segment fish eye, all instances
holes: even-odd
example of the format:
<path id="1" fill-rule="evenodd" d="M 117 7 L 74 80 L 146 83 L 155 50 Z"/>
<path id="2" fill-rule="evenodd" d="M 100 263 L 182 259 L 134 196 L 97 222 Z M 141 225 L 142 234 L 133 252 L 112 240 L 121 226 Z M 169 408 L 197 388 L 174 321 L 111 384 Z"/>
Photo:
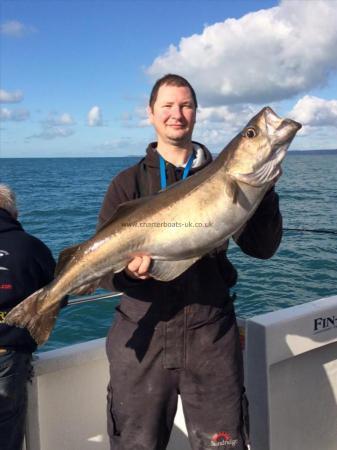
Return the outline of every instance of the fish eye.
<path id="1" fill-rule="evenodd" d="M 246 130 L 245 135 L 245 136 L 249 138 L 253 138 L 257 136 L 257 133 L 255 129 L 251 127 L 250 127 Z"/>

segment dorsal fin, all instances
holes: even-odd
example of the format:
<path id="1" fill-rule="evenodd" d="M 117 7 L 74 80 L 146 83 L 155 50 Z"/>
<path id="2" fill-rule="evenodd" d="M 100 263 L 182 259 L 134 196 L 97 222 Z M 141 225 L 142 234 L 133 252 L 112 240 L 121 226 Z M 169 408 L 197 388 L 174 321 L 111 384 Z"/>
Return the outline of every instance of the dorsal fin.
<path id="1" fill-rule="evenodd" d="M 116 221 L 126 216 L 131 212 L 133 212 L 137 207 L 142 205 L 148 202 L 150 198 L 156 195 L 155 193 L 154 195 L 128 201 L 120 204 L 111 218 L 104 222 L 102 226 L 98 228 L 97 232 L 101 231 L 110 225 L 111 223 Z"/>
<path id="2" fill-rule="evenodd" d="M 59 255 L 55 271 L 55 276 L 59 275 L 63 269 L 68 263 L 71 259 L 76 251 L 77 251 L 81 244 L 79 244 L 67 248 L 62 251 Z"/>

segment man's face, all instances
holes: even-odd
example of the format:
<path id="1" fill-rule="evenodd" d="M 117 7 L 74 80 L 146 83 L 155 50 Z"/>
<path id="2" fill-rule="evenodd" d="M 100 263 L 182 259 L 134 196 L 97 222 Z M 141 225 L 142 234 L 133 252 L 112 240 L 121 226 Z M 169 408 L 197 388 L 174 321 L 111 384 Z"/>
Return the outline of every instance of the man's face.
<path id="1" fill-rule="evenodd" d="M 158 142 L 167 143 L 173 145 L 183 145 L 191 141 L 196 115 L 196 109 L 190 89 L 184 86 L 182 87 L 167 85 L 162 85 L 159 89 L 157 97 L 152 109 L 148 108 L 149 120 L 156 130 Z"/>

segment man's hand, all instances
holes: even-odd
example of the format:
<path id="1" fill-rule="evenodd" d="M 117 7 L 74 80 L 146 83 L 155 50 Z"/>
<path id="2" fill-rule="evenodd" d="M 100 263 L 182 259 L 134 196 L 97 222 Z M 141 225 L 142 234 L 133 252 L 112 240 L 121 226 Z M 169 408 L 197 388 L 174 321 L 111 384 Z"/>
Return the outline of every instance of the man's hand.
<path id="1" fill-rule="evenodd" d="M 132 260 L 130 262 L 125 270 L 126 274 L 132 278 L 137 279 L 149 279 L 151 276 L 148 272 L 151 262 L 151 257 L 147 255 L 143 255 L 141 256 L 137 256 Z"/>

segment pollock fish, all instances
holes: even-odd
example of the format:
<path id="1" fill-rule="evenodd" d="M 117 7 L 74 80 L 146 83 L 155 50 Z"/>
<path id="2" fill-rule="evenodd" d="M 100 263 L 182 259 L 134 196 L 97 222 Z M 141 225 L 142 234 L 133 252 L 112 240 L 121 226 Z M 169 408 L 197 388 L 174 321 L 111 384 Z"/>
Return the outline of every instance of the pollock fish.
<path id="1" fill-rule="evenodd" d="M 177 277 L 208 252 L 224 244 L 226 240 L 239 231 L 253 214 L 264 196 L 281 173 L 281 165 L 290 144 L 301 125 L 293 120 L 280 118 L 270 107 L 264 107 L 225 148 L 212 163 L 199 172 L 183 181 L 178 182 L 155 195 L 121 204 L 111 219 L 90 239 L 78 245 L 66 249 L 60 254 L 54 280 L 19 304 L 6 317 L 5 324 L 27 328 L 39 346 L 47 340 L 54 325 L 63 297 L 67 294 L 75 293 L 80 287 L 94 282 L 110 272 L 121 272 L 136 255 L 150 255 L 152 260 L 149 272 L 156 280 L 168 281 Z"/>

